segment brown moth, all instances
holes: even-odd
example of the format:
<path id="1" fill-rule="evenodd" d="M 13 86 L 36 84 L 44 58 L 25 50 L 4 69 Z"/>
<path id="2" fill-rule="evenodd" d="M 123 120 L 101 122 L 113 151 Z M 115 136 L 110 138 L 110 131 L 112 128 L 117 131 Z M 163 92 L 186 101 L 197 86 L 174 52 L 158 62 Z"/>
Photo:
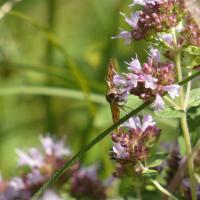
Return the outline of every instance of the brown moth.
<path id="1" fill-rule="evenodd" d="M 111 59 L 108 66 L 107 77 L 106 76 L 107 89 L 106 98 L 107 100 L 110 104 L 112 114 L 112 118 L 114 123 L 119 120 L 120 116 L 120 109 L 118 104 L 117 95 L 116 91 L 113 84 L 113 78 L 116 73 L 116 67 Z"/>

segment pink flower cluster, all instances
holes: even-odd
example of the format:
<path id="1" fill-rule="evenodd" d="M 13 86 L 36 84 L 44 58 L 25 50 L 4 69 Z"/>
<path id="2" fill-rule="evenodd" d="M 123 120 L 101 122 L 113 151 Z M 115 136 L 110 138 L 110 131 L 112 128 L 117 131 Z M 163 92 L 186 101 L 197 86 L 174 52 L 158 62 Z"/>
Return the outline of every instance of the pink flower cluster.
<path id="1" fill-rule="evenodd" d="M 113 158 L 117 161 L 122 164 L 127 164 L 129 163 L 134 164 L 138 161 L 141 161 L 146 160 L 147 157 L 150 149 L 154 143 L 158 138 L 160 134 L 161 130 L 158 128 L 150 115 L 145 115 L 142 120 L 142 123 L 139 117 L 130 118 L 129 120 L 120 127 L 118 132 L 112 134 L 112 139 L 114 143 L 113 148 L 111 154 Z"/>
<path id="2" fill-rule="evenodd" d="M 185 45 L 189 45 L 200 46 L 200 31 L 199 27 L 191 16 L 189 16 L 191 15 L 187 16 L 186 20 L 186 24 L 182 32 L 181 33 L 180 41 L 179 42 L 182 46 Z"/>
<path id="3" fill-rule="evenodd" d="M 32 195 L 45 183 L 55 170 L 62 166 L 70 156 L 70 149 L 66 148 L 63 141 L 55 141 L 49 136 L 44 137 L 40 137 L 40 141 L 42 145 L 42 149 L 36 148 L 31 148 L 26 152 L 17 148 L 16 152 L 18 156 L 18 164 L 20 168 L 24 167 L 28 167 L 29 171 L 28 173 L 24 173 L 19 177 L 15 177 L 8 181 L 1 179 L 0 184 L 0 200 L 29 200 Z M 44 194 L 41 200 L 63 200 L 52 190 L 47 190 Z"/>
<path id="4" fill-rule="evenodd" d="M 71 184 L 71 188 L 70 191 L 71 195 L 77 199 L 82 199 L 83 197 L 86 199 L 94 199 L 105 200 L 106 198 L 105 187 L 97 176 L 97 168 L 96 166 L 92 166 L 87 168 L 82 168 L 74 173 L 70 180 Z"/>
<path id="5" fill-rule="evenodd" d="M 130 63 L 127 63 L 128 67 L 129 73 L 124 73 L 120 75 L 116 73 L 113 79 L 113 84 L 118 92 L 119 96 L 121 93 L 121 100 L 123 99 L 125 103 L 129 94 L 137 95 L 137 96 L 145 101 L 151 101 L 155 99 L 153 107 L 158 111 L 164 108 L 164 102 L 162 99 L 162 97 L 166 91 L 170 96 L 173 99 L 179 96 L 179 85 L 173 84 L 175 80 L 174 73 L 174 68 L 173 64 L 168 62 L 164 63 L 161 62 L 161 57 L 159 51 L 156 49 L 150 49 L 150 55 L 147 62 L 142 65 L 137 58 L 133 59 Z"/>
<path id="6" fill-rule="evenodd" d="M 130 31 L 126 31 L 122 30 L 120 34 L 117 36 L 112 38 L 121 38 L 125 39 L 125 44 L 130 44 L 130 43 L 132 39 L 137 40 L 142 39 L 152 34 L 159 32 L 165 31 L 165 30 L 170 28 L 176 26 L 181 19 L 183 14 L 185 10 L 184 8 L 184 4 L 183 0 L 134 0 L 134 1 L 130 6 L 138 5 L 142 5 L 142 10 L 132 13 L 130 18 L 126 17 L 123 13 L 121 14 L 125 17 L 125 21 L 131 26 L 132 30 Z"/>
<path id="7" fill-rule="evenodd" d="M 20 176 L 13 178 L 9 180 L 3 180 L 0 176 L 0 200 L 29 200 L 33 195 L 50 177 L 55 171 L 61 167 L 66 163 L 69 158 L 71 154 L 70 150 L 65 145 L 64 140 L 54 140 L 49 136 L 44 137 L 40 137 L 40 141 L 42 145 L 42 148 L 31 148 L 26 152 L 20 149 L 17 149 L 16 152 L 18 156 L 18 164 L 22 173 Z M 80 164 L 76 163 L 65 173 L 60 182 L 57 183 L 60 189 L 67 181 L 70 185 L 70 189 L 65 193 L 69 193 L 72 197 L 78 198 L 101 199 L 105 199 L 106 197 L 105 188 L 102 182 L 97 176 L 97 167 L 84 168 L 80 168 Z M 64 200 L 52 189 L 47 190 L 39 200 Z M 24 168 L 28 168 L 28 172 L 24 172 Z"/>

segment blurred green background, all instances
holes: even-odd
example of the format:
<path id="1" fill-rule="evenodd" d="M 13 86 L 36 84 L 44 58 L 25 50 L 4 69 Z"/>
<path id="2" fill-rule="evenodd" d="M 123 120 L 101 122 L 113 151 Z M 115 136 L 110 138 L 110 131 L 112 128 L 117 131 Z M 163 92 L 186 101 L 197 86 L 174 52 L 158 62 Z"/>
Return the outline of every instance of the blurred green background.
<path id="1" fill-rule="evenodd" d="M 111 36 L 117 35 L 119 31 L 118 27 L 126 28 L 127 26 L 119 12 L 130 13 L 128 6 L 129 0 L 23 0 L 14 6 L 11 12 L 0 19 L 0 100 L 0 170 L 5 177 L 17 174 L 15 148 L 27 148 L 38 144 L 38 136 L 47 133 L 60 137 L 67 137 L 67 141 L 73 152 L 77 152 L 87 143 L 110 125 L 112 124 L 110 109 L 108 104 L 105 99 L 106 86 L 105 81 L 107 66 L 110 58 L 114 58 L 119 66 L 125 67 L 124 61 L 129 59 L 137 54 L 139 58 L 144 59 L 146 55 L 146 44 L 139 42 L 125 47 L 122 40 L 111 40 Z M 104 176 L 109 175 L 113 170 L 108 154 L 111 144 L 110 139 L 106 138 L 83 157 L 84 164 L 98 163 L 102 163 L 104 168 Z M 162 137 L 165 142 L 166 138 L 170 141 L 177 135 L 178 129 L 178 124 L 176 119 L 164 120 L 156 118 L 164 127 Z M 138 100 L 133 98 L 132 103 L 133 107 L 138 105 Z M 0 1 L 2 6 L 6 1 Z"/>
<path id="2" fill-rule="evenodd" d="M 67 136 L 67 141 L 75 153 L 85 144 L 112 123 L 109 107 L 105 99 L 105 92 L 106 88 L 105 79 L 108 61 L 112 57 L 117 57 L 121 62 L 128 57 L 133 49 L 131 46 L 127 47 L 123 47 L 123 41 L 111 40 L 111 36 L 118 34 L 118 26 L 124 18 L 119 15 L 119 11 L 127 9 L 129 1 L 113 0 L 23 0 L 20 2 L 16 3 L 11 12 L 5 15 L 0 21 L 0 82 L 1 86 L 0 93 L 0 104 L 1 108 L 0 117 L 0 168 L 4 176 L 7 176 L 16 174 L 16 160 L 15 147 L 26 148 L 38 144 L 38 135 L 48 133 L 55 135 L 58 137 Z M 106 152 L 110 149 L 109 139 L 90 152 L 85 159 L 88 163 L 101 160 L 107 165 L 109 165 L 109 159 Z M 105 152 L 101 153 L 102 148 L 103 144 L 105 147 Z M 8 1 L 0 1 L 1 6 Z"/>

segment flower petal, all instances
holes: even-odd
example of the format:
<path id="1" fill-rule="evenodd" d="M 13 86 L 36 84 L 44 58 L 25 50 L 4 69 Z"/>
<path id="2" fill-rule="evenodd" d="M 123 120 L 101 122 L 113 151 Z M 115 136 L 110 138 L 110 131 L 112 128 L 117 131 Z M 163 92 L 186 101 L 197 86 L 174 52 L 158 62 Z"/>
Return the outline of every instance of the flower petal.
<path id="1" fill-rule="evenodd" d="M 176 84 L 173 85 L 163 86 L 163 90 L 168 92 L 168 93 L 172 99 L 174 99 L 180 95 L 179 93 L 180 87 L 179 85 L 174 85 Z"/>
<path id="2" fill-rule="evenodd" d="M 153 104 L 153 109 L 154 107 L 155 111 L 159 111 L 163 110 L 165 105 L 164 101 L 163 101 L 161 96 L 158 94 L 157 93 L 156 98 Z"/>

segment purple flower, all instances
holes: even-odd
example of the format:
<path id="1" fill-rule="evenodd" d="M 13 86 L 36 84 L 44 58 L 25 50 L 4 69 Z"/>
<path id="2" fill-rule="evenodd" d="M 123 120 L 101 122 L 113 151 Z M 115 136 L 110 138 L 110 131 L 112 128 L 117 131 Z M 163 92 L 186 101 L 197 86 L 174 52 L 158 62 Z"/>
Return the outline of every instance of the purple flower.
<path id="1" fill-rule="evenodd" d="M 129 118 L 129 120 L 123 124 L 123 126 L 128 128 L 137 130 L 138 129 L 144 131 L 150 126 L 151 126 L 155 125 L 155 121 L 154 123 L 152 116 L 148 115 L 145 115 L 142 120 L 142 124 L 141 121 L 139 117 L 135 117 Z"/>
<path id="2" fill-rule="evenodd" d="M 28 185 L 30 186 L 37 185 L 45 181 L 47 179 L 44 179 L 44 177 L 39 170 L 35 169 L 33 169 L 28 175 L 27 173 L 26 180 Z"/>
<path id="3" fill-rule="evenodd" d="M 146 115 L 143 117 L 142 124 L 142 131 L 145 131 L 148 127 L 155 126 L 155 121 L 154 123 L 153 119 L 151 115 Z"/>
<path id="4" fill-rule="evenodd" d="M 144 75 L 143 78 L 142 78 L 145 83 L 145 88 L 155 89 L 157 87 L 156 82 L 157 84 L 157 79 L 152 77 L 151 75 Z"/>
<path id="5" fill-rule="evenodd" d="M 174 99 L 175 97 L 179 96 L 179 86 L 173 84 L 175 80 L 174 75 L 174 65 L 171 63 L 165 62 L 167 63 L 161 63 L 161 57 L 160 53 L 157 49 L 153 48 L 150 51 L 148 61 L 142 65 L 141 64 L 137 57 L 136 58 L 132 58 L 131 62 L 125 62 L 128 66 L 129 73 L 123 73 L 120 75 L 116 73 L 113 79 L 113 87 L 112 89 L 116 96 L 116 102 L 126 102 L 129 94 L 138 96 L 141 99 L 145 101 L 150 101 L 156 97 L 154 104 L 154 109 L 159 110 L 164 107 L 164 103 L 161 97 L 164 93 L 166 91 L 169 93 L 170 97 Z"/>
<path id="6" fill-rule="evenodd" d="M 156 124 L 153 120 L 153 118 L 149 115 L 145 115 L 142 120 L 138 117 L 133 117 L 131 118 L 121 126 L 119 128 L 118 132 L 112 134 L 113 146 L 111 154 L 112 158 L 123 164 L 131 163 L 134 164 L 139 160 L 145 160 L 147 157 L 149 151 L 153 144 L 160 134 L 160 129 L 157 128 Z"/>
<path id="7" fill-rule="evenodd" d="M 133 71 L 131 72 L 136 73 L 132 75 L 134 82 L 133 86 L 132 88 L 137 86 L 136 80 L 138 83 L 138 81 L 146 83 L 145 84 L 145 88 L 149 88 L 154 89 L 156 88 L 156 85 L 157 79 L 152 77 L 151 75 L 147 74 L 144 73 L 142 69 L 142 67 L 138 59 L 137 58 L 135 59 L 132 58 L 132 61 L 130 63 L 126 63 L 130 66 L 128 66 L 128 70 Z M 157 53 L 156 56 L 158 56 Z"/>
<path id="8" fill-rule="evenodd" d="M 54 143 L 53 139 L 49 136 L 44 136 L 46 137 L 41 137 L 39 138 L 42 145 L 44 149 L 46 154 L 48 155 L 52 155 L 53 153 L 53 149 Z"/>
<path id="9" fill-rule="evenodd" d="M 22 190 L 25 186 L 23 180 L 19 177 L 16 177 L 12 178 L 9 182 L 9 186 L 13 187 L 15 190 Z"/>
<path id="10" fill-rule="evenodd" d="M 113 80 L 113 84 L 117 86 L 119 88 L 124 87 L 126 84 L 126 79 L 123 77 L 117 74 L 115 76 L 114 74 Z"/>
<path id="11" fill-rule="evenodd" d="M 46 154 L 49 155 L 55 155 L 57 158 L 65 156 L 69 156 L 70 154 L 70 150 L 68 148 L 64 147 L 64 141 L 59 141 L 55 142 L 50 136 L 45 136 L 47 137 L 40 137 L 40 141 L 42 144 Z"/>
<path id="12" fill-rule="evenodd" d="M 112 39 L 115 39 L 120 38 L 125 40 L 125 44 L 128 45 L 131 43 L 132 36 L 131 32 L 126 31 L 122 30 L 121 30 L 120 34 L 117 36 L 112 37 Z"/>
<path id="13" fill-rule="evenodd" d="M 168 93 L 172 99 L 174 99 L 179 96 L 179 94 L 180 86 L 178 85 L 174 85 L 176 84 L 172 85 L 163 86 L 163 90 L 168 92 Z"/>
<path id="14" fill-rule="evenodd" d="M 162 98 L 158 93 L 156 96 L 156 98 L 153 104 L 153 109 L 154 107 L 155 111 L 160 111 L 164 109 L 165 104 Z"/>
<path id="15" fill-rule="evenodd" d="M 59 195 L 52 190 L 48 190 L 46 191 L 45 191 L 43 195 L 39 200 L 63 200 Z"/>
<path id="16" fill-rule="evenodd" d="M 142 127 L 139 117 L 131 117 L 133 118 L 129 118 L 129 120 L 123 124 L 123 126 L 131 129 L 135 129 L 139 128 L 142 129 Z"/>
<path id="17" fill-rule="evenodd" d="M 125 17 L 125 20 L 132 28 L 137 29 L 138 25 L 137 26 L 139 18 L 139 17 L 141 13 L 140 11 L 136 11 L 136 12 L 131 14 L 131 18 L 129 18 L 123 13 L 120 14 Z"/>
<path id="18" fill-rule="evenodd" d="M 41 153 L 36 149 L 35 148 L 31 148 L 28 153 L 26 153 L 23 151 L 19 149 L 16 149 L 16 153 L 18 156 L 18 162 L 19 166 L 26 166 L 26 165 L 32 168 L 37 167 L 41 167 L 43 164 L 43 157 Z"/>
<path id="19" fill-rule="evenodd" d="M 86 176 L 92 180 L 94 181 L 98 178 L 97 175 L 97 171 L 98 167 L 94 165 L 95 166 L 91 166 L 86 168 L 81 168 L 78 173 L 80 174 L 78 175 L 82 177 Z"/>
<path id="20" fill-rule="evenodd" d="M 172 44 L 173 40 L 172 34 L 168 33 L 170 34 L 158 34 L 159 37 L 169 44 Z"/>
<path id="21" fill-rule="evenodd" d="M 133 3 L 129 5 L 131 7 L 135 5 L 145 5 L 145 1 L 144 3 L 145 0 L 133 0 Z"/>
<path id="22" fill-rule="evenodd" d="M 92 167 L 82 168 L 73 173 L 71 177 L 71 185 L 70 192 L 72 197 L 75 197 L 75 199 L 94 199 L 103 200 L 107 199 L 106 197 L 105 188 L 103 184 L 97 175 L 97 167 L 95 166 L 90 166 Z"/>
<path id="23" fill-rule="evenodd" d="M 129 5 L 131 6 L 138 5 L 143 5 L 143 6 L 148 3 L 151 4 L 149 3 L 154 4 L 157 2 L 162 1 L 160 0 L 133 0 L 133 3 Z"/>
<path id="24" fill-rule="evenodd" d="M 118 143 L 114 143 L 113 145 L 113 149 L 112 147 L 114 153 L 115 153 L 117 158 L 120 159 L 125 159 L 128 155 L 128 153 L 127 153 L 125 148 L 123 147 Z"/>
<path id="25" fill-rule="evenodd" d="M 136 73 L 141 73 L 142 72 L 142 68 L 140 63 L 138 59 L 139 58 L 134 58 L 136 59 L 132 58 L 132 61 L 129 63 L 125 63 L 129 65 L 128 67 L 128 71 L 129 70 Z"/>
<path id="26" fill-rule="evenodd" d="M 132 88 L 137 87 L 138 80 L 138 76 L 134 74 L 130 73 L 128 74 L 126 74 L 126 79 L 127 77 L 126 83 L 127 89 L 129 92 Z"/>
<path id="27" fill-rule="evenodd" d="M 158 49 L 152 48 L 151 47 L 150 54 L 151 59 L 152 57 L 153 63 L 157 65 L 159 62 L 160 64 L 161 59 L 161 55 Z"/>

